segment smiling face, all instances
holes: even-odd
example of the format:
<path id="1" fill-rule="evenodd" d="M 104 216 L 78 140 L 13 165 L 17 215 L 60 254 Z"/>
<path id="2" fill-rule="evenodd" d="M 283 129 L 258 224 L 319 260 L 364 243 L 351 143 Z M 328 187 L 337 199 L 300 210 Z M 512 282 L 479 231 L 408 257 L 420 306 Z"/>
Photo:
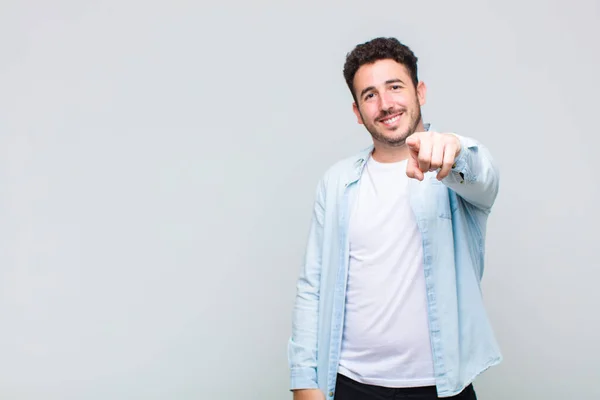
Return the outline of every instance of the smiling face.
<path id="1" fill-rule="evenodd" d="M 384 59 L 360 66 L 354 77 L 353 84 L 356 101 L 353 105 L 353 109 L 360 123 L 370 132 L 376 145 L 380 144 L 387 147 L 396 147 L 404 145 L 406 138 L 416 131 L 424 131 L 420 107 L 425 104 L 426 87 L 423 82 L 419 82 L 415 88 L 407 67 L 391 59 Z"/>

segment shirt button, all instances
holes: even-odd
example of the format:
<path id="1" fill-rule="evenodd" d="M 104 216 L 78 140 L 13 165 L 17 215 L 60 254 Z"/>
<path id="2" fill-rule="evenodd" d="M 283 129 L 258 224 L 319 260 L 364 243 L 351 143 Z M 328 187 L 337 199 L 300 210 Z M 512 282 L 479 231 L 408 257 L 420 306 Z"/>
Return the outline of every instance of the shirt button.
<path id="1" fill-rule="evenodd" d="M 332 390 L 330 393 L 329 391 L 329 396 L 332 397 L 333 397 L 334 393 Z"/>

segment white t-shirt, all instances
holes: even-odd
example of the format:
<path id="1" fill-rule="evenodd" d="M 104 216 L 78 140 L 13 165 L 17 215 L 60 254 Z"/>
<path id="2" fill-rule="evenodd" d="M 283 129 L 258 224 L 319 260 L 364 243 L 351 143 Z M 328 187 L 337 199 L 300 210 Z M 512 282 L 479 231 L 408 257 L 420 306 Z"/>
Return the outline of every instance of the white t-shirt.
<path id="1" fill-rule="evenodd" d="M 345 319 L 339 373 L 362 383 L 387 387 L 410 387 L 434 385 L 435 381 L 428 325 L 426 294 L 423 267 L 422 239 L 410 203 L 408 178 L 406 174 L 407 161 L 392 163 L 380 163 L 370 157 L 359 182 L 358 193 L 350 221 L 349 233 L 350 247 L 349 275 L 347 285 Z"/>

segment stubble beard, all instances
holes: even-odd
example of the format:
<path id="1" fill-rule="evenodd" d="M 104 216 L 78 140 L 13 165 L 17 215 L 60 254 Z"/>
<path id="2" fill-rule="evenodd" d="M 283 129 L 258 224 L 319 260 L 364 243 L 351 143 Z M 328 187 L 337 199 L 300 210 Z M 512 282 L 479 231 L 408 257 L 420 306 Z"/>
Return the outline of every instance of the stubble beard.
<path id="1" fill-rule="evenodd" d="M 381 133 L 374 124 L 364 125 L 369 132 L 374 140 L 391 147 L 399 147 L 404 145 L 407 138 L 414 133 L 417 129 L 422 117 L 420 108 L 417 103 L 415 111 L 409 114 L 410 122 L 406 130 L 399 135 L 394 135 L 393 137 L 387 136 Z M 399 112 L 396 110 L 386 113 L 386 115 L 390 115 Z M 404 110 L 406 116 L 406 109 L 405 111 Z"/>

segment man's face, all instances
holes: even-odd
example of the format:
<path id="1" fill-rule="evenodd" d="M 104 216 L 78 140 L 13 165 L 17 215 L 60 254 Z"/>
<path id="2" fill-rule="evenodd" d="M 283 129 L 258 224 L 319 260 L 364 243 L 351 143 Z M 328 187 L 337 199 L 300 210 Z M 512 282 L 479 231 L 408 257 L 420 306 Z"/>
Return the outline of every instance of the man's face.
<path id="1" fill-rule="evenodd" d="M 364 124 L 374 140 L 384 145 L 395 147 L 403 145 L 407 137 L 418 129 L 423 130 L 420 107 L 425 104 L 426 86 L 421 82 L 415 87 L 408 71 L 405 66 L 389 58 L 360 66 L 354 77 L 354 88 L 357 100 L 352 106 L 360 124 Z"/>

